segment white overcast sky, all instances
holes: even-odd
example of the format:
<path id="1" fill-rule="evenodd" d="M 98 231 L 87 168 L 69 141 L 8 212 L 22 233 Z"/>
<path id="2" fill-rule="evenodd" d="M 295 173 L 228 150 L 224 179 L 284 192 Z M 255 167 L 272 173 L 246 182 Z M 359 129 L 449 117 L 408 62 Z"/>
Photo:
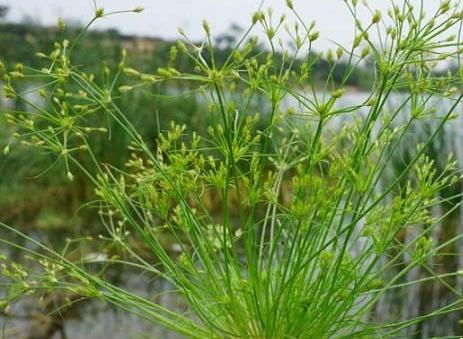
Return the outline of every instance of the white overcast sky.
<path id="1" fill-rule="evenodd" d="M 208 20 L 214 32 L 219 33 L 226 31 L 231 24 L 235 23 L 243 27 L 249 26 L 251 14 L 258 8 L 260 0 L 97 0 L 98 5 L 104 7 L 106 11 L 132 8 L 136 6 L 144 6 L 145 12 L 138 14 L 124 14 L 102 20 L 97 27 L 102 28 L 114 27 L 124 33 L 158 37 L 169 39 L 178 38 L 177 27 L 182 27 L 192 39 L 198 39 L 202 36 L 201 23 L 203 19 Z M 349 42 L 352 37 L 352 19 L 345 5 L 342 0 L 294 0 L 295 5 L 304 19 L 308 22 L 316 20 L 318 29 L 321 33 L 320 48 L 324 48 L 331 44 L 328 40 L 333 40 L 344 44 Z M 10 6 L 9 20 L 18 21 L 28 16 L 44 24 L 55 24 L 58 17 L 75 20 L 85 24 L 94 12 L 92 0 L 0 0 L 0 4 Z M 272 6 L 276 16 L 286 11 L 285 0 L 266 0 L 264 7 Z M 386 9 L 391 1 L 385 0 L 367 0 L 372 9 Z M 437 0 L 424 0 L 425 5 L 430 12 L 440 2 Z M 412 3 L 420 4 L 420 0 L 412 0 Z M 401 4 L 402 0 L 390 0 Z"/>

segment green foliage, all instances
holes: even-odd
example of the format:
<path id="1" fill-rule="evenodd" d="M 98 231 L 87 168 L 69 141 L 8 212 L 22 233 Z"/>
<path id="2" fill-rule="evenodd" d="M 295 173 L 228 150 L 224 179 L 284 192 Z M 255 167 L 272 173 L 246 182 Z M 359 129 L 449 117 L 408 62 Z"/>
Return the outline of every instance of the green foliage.
<path id="1" fill-rule="evenodd" d="M 377 324 L 372 317 L 374 306 L 383 294 L 400 286 L 400 279 L 411 269 L 440 254 L 441 248 L 462 238 L 457 236 L 440 245 L 429 242 L 429 232 L 438 222 L 428 211 L 439 202 L 439 194 L 460 179 L 451 157 L 439 173 L 426 153 L 447 121 L 453 117 L 463 95 L 453 89 L 459 80 L 453 74 L 439 78 L 433 70 L 440 63 L 459 56 L 459 43 L 446 40 L 449 30 L 462 24 L 461 5 L 444 2 L 431 18 L 405 1 L 401 7 L 395 5 L 386 19 L 376 11 L 367 26 L 356 20 L 356 35 L 353 44 L 327 56 L 328 72 L 320 93 L 320 80 L 315 71 L 321 57 L 313 51 L 319 36 L 314 24 L 306 25 L 290 1 L 287 6 L 298 24 L 286 30 L 293 43 L 289 49 L 276 40 L 284 33 L 285 16 L 275 23 L 271 10 L 254 14 L 251 27 L 223 59 L 218 60 L 208 24 L 204 22 L 205 40 L 199 46 L 186 40 L 170 50 L 167 65 L 152 72 L 128 67 L 124 53 L 115 67 L 103 66 L 101 80 L 73 63 L 73 49 L 85 30 L 72 43 L 65 39 L 55 43 L 51 54 L 44 54 L 49 66 L 41 69 L 19 65 L 5 70 L 5 93 L 23 102 L 25 109 L 6 116 L 16 132 L 14 137 L 29 146 L 53 155 L 62 164 L 70 182 L 78 171 L 85 174 L 95 188 L 96 202 L 106 233 L 100 237 L 101 246 L 113 246 L 124 259 L 115 256 L 101 261 L 101 274 L 94 273 L 85 257 L 72 261 L 69 255 L 76 243 L 70 242 L 58 253 L 4 223 L 3 229 L 22 236 L 41 250 L 23 249 L 43 266 L 38 273 L 11 263 L 4 263 L 4 275 L 11 280 L 11 289 L 5 305 L 24 294 L 59 288 L 87 297 L 105 300 L 187 337 L 290 338 L 327 338 L 351 336 L 395 336 L 401 329 L 426 318 L 461 309 L 460 298 L 445 307 L 404 322 Z M 160 132 L 155 135 L 142 135 L 140 128 L 157 120 L 138 121 L 136 116 L 128 115 L 119 105 L 132 95 L 161 86 L 168 97 L 171 84 L 184 84 L 182 88 L 194 91 L 197 102 L 206 103 L 199 128 L 176 119 L 169 126 L 156 124 Z M 185 315 L 112 285 L 104 276 L 106 266 L 126 265 L 172 282 L 176 291 L 189 305 Z M 450 108 L 433 116 L 437 123 L 403 168 L 389 178 L 385 174 L 418 119 L 428 119 L 430 98 L 442 98 L 453 101 Z M 378 65 L 369 97 L 350 106 L 341 101 L 353 72 L 366 62 Z M 116 125 L 129 146 L 130 158 L 123 166 L 110 156 L 105 162 L 96 153 L 94 138 L 112 131 Z M 20 84 L 33 79 L 40 84 L 38 90 L 46 104 L 41 106 L 27 98 Z M 409 106 L 411 112 L 401 117 L 400 108 L 390 114 L 387 108 L 394 93 L 402 92 L 399 107 Z M 258 42 L 248 34 L 259 27 L 266 33 L 269 51 L 258 50 Z M 420 228 L 418 236 L 406 245 L 400 242 L 400 233 L 412 227 Z M 369 37 L 380 23 L 389 27 L 376 45 Z M 192 70 L 175 67 L 180 54 L 195 66 Z M 173 256 L 165 240 L 165 236 L 181 251 Z M 112 14 L 97 8 L 93 21 Z M 356 19 L 357 1 L 345 2 Z M 156 103 L 157 114 L 162 117 L 165 98 Z M 413 261 L 403 266 L 403 254 L 411 254 Z M 4 245 L 21 246 L 1 238 Z M 430 279 L 440 279 L 431 272 Z"/>

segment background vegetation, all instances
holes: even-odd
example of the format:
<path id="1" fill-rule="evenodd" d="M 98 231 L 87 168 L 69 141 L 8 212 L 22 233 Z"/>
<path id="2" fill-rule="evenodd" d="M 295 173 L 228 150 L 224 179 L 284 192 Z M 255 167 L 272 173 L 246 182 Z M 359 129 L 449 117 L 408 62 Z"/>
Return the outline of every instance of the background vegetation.
<path id="1" fill-rule="evenodd" d="M 92 158 L 78 152 L 72 160 L 83 168 L 90 168 L 95 162 L 106 168 L 119 169 L 130 188 L 122 193 L 122 199 L 143 211 L 155 209 L 157 223 L 163 221 L 163 211 L 158 207 L 149 207 L 149 200 L 166 204 L 166 228 L 175 227 L 175 232 L 154 231 L 156 241 L 153 246 L 152 233 L 142 233 L 142 237 L 126 237 L 129 247 L 111 239 L 107 244 L 104 237 L 126 236 L 113 224 L 112 213 L 122 213 L 114 219 L 130 219 L 130 213 L 117 211 L 120 206 L 104 194 L 109 185 L 117 192 L 118 182 L 76 170 L 65 161 L 58 161 L 51 151 L 41 152 L 29 147 L 35 140 L 17 138 L 27 120 L 20 115 L 31 109 L 24 97 L 33 102 L 47 98 L 36 111 L 54 111 L 55 104 L 51 98 L 72 102 L 74 94 L 79 93 L 79 82 L 66 84 L 62 94 L 54 90 L 43 94 L 35 90 L 39 81 L 50 80 L 39 71 L 50 64 L 47 55 L 63 48 L 63 39 L 75 40 L 82 31 L 81 27 L 64 27 L 61 21 L 56 29 L 8 23 L 0 24 L 0 55 L 3 71 L 20 78 L 14 90 L 22 95 L 3 100 L 4 111 L 13 115 L 2 115 L 2 140 L 4 151 L 1 159 L 0 204 L 0 220 L 32 236 L 32 244 L 38 239 L 64 253 L 70 248 L 68 239 L 86 239 L 102 237 L 101 241 L 77 241 L 78 245 L 65 258 L 69 260 L 91 256 L 96 253 L 117 262 L 120 255 L 135 256 L 144 264 L 149 260 L 159 260 L 184 290 L 188 300 L 195 308 L 204 312 L 196 314 L 203 322 L 199 326 L 180 316 L 164 314 L 165 310 L 114 289 L 106 281 L 117 283 L 120 272 L 116 269 L 104 274 L 104 279 L 92 282 L 107 292 L 103 298 L 115 304 L 155 320 L 174 331 L 198 337 L 202 335 L 248 335 L 257 333 L 271 338 L 271 333 L 320 336 L 328 334 L 341 336 L 349 330 L 365 335 L 393 335 L 397 333 L 422 336 L 438 333 L 436 322 L 423 322 L 415 316 L 436 313 L 452 328 L 439 334 L 459 333 L 460 294 L 454 286 L 458 286 L 460 214 L 458 208 L 461 184 L 453 162 L 440 154 L 455 150 L 440 122 L 451 119 L 460 99 L 459 73 L 451 66 L 460 55 L 442 53 L 439 49 L 443 44 L 458 48 L 459 42 L 440 40 L 434 45 L 426 40 L 434 24 L 419 22 L 405 2 L 403 8 L 395 7 L 392 18 L 397 30 L 403 29 L 405 44 L 395 46 L 398 58 L 402 57 L 417 68 L 406 69 L 408 77 L 381 74 L 384 70 L 377 66 L 383 57 L 399 62 L 390 55 L 363 49 L 356 56 L 362 61 L 357 63 L 342 57 L 343 51 L 319 53 L 310 47 L 303 58 L 294 58 L 288 66 L 285 52 L 269 52 L 268 46 L 250 42 L 245 52 L 236 47 L 243 31 L 234 26 L 228 34 L 212 38 L 205 23 L 206 47 L 197 57 L 190 57 L 202 43 L 193 43 L 183 51 L 181 44 L 149 38 L 124 36 L 114 30 L 102 32 L 91 31 L 73 48 L 72 59 L 76 75 L 88 82 L 88 93 L 111 93 L 111 102 L 130 124 L 122 124 L 111 115 L 96 114 L 89 119 L 92 127 L 85 131 Z M 378 208 L 357 223 L 366 225 L 362 234 L 356 234 L 354 227 L 350 233 L 354 239 L 371 236 L 370 253 L 376 253 L 375 262 L 385 257 L 396 258 L 378 275 L 365 274 L 368 284 L 362 288 L 377 294 L 371 298 L 393 300 L 379 301 L 369 320 L 373 323 L 392 323 L 389 329 L 363 324 L 361 318 L 349 317 L 371 301 L 349 298 L 347 292 L 353 278 L 348 267 L 361 270 L 369 261 L 362 256 L 357 262 L 343 252 L 356 251 L 357 242 L 350 244 L 338 234 L 333 241 L 346 242 L 339 257 L 323 250 L 330 233 L 319 232 L 320 241 L 299 240 L 299 232 L 286 234 L 282 225 L 298 224 L 302 233 L 306 231 L 302 216 L 314 215 L 313 219 L 329 225 L 335 224 L 337 216 L 329 217 L 335 206 L 324 203 L 330 199 L 329 193 L 339 197 L 338 208 L 345 199 L 352 199 L 360 212 L 381 194 L 368 178 L 370 171 L 382 188 L 394 183 L 378 204 Z M 186 141 L 194 155 L 212 156 L 218 164 L 227 163 L 227 146 L 243 147 L 243 161 L 231 164 L 230 178 L 235 170 L 243 182 L 235 178 L 224 184 L 226 189 L 220 196 L 220 184 L 213 190 L 208 190 L 214 178 L 205 179 L 208 189 L 199 206 L 193 201 L 198 197 L 186 194 L 176 208 L 170 201 L 178 199 L 174 194 L 163 197 L 167 185 L 159 174 L 150 172 L 151 161 L 158 160 L 174 173 L 170 179 L 182 181 L 190 170 L 207 171 L 185 154 L 175 157 Z M 247 261 L 243 266 L 227 257 L 227 245 L 214 238 L 214 233 L 229 227 L 234 233 L 236 224 L 260 225 L 260 221 L 246 221 L 242 214 L 251 213 L 241 205 L 250 193 L 241 195 L 240 190 L 250 189 L 247 181 L 255 181 L 269 191 L 250 210 L 267 226 L 267 219 L 273 220 L 269 236 L 265 227 L 258 239 L 237 240 L 233 255 L 243 255 Z M 242 67 L 246 66 L 246 77 L 253 77 L 263 94 L 256 95 L 246 106 L 241 105 L 254 87 L 245 81 L 238 88 L 234 97 L 235 85 L 211 76 L 218 70 L 235 77 L 226 67 L 237 51 L 251 55 L 258 71 L 254 74 L 253 66 L 234 60 L 235 71 L 243 72 Z M 313 265 L 280 302 L 283 311 L 272 314 L 273 300 L 268 301 L 271 290 L 286 283 L 286 271 L 297 270 L 310 253 L 314 256 Z M 408 133 L 395 142 L 392 128 L 374 112 L 387 112 L 395 118 L 395 110 L 385 108 L 390 93 L 395 93 L 393 99 L 407 107 L 404 124 Z M 317 126 L 321 126 L 333 116 L 341 116 L 359 111 L 358 119 L 366 124 L 346 122 L 353 130 L 341 129 L 330 145 L 331 132 L 318 133 Z M 271 268 L 272 244 L 268 251 L 270 259 L 262 254 L 267 247 L 267 235 L 276 247 L 294 237 L 296 245 L 282 246 L 281 268 Z M 424 67 L 419 59 L 434 52 L 451 60 L 445 71 Z M 310 300 L 297 293 L 296 286 L 304 286 L 305 279 L 321 287 L 325 286 L 334 292 L 328 297 L 315 291 Z M 303 320 L 316 320 L 318 312 L 328 315 L 327 308 L 332 310 L 333 319 L 347 321 L 332 327 L 331 323 L 323 323 L 317 328 L 307 328 Z M 219 300 L 229 307 L 229 319 L 216 319 L 217 309 L 223 309 L 223 304 L 201 310 L 206 301 L 220 298 L 220 293 L 237 300 Z M 346 92 L 366 91 L 370 96 L 351 106 L 343 103 L 339 109 L 334 105 Z M 279 125 L 260 118 L 246 118 L 265 111 L 274 111 L 283 117 L 294 115 L 287 124 Z M 411 290 L 413 296 L 432 302 L 422 302 L 416 312 L 409 309 L 414 300 L 397 302 L 410 286 L 418 282 L 425 287 Z M 199 220 L 208 218 L 218 224 L 205 225 L 211 230 L 201 229 L 184 209 L 201 208 L 207 211 Z M 310 82 L 303 76 L 296 78 L 297 86 L 277 71 L 281 68 L 311 71 Z M 161 185 L 160 192 L 150 192 L 156 197 L 149 197 L 144 189 L 131 182 L 134 178 Z M 458 6 L 452 7 L 444 1 L 435 18 L 444 18 L 450 14 L 458 23 Z M 217 121 L 219 111 L 232 115 L 234 109 L 246 112 L 233 129 L 233 120 Z M 209 144 L 195 145 L 193 131 L 203 136 L 207 135 L 219 145 L 215 148 Z M 46 293 L 46 299 L 52 301 L 45 309 L 44 314 L 54 314 L 58 303 L 53 297 L 58 289 Z M 274 33 L 267 25 L 267 14 L 259 12 L 253 20 L 265 26 L 271 41 Z M 211 253 L 191 253 L 191 257 L 179 257 L 179 245 L 183 254 L 202 246 L 210 246 Z M 416 20 L 421 25 L 413 35 L 400 25 L 406 17 L 410 24 Z M 208 239 L 202 242 L 180 229 L 183 223 Z M 417 184 L 408 175 L 413 167 L 413 176 L 424 186 L 411 193 L 407 185 Z M 236 277 L 226 273 L 229 268 L 239 271 L 243 267 L 249 270 L 248 275 Z M 346 202 L 339 224 L 340 228 L 352 214 Z M 27 246 L 24 237 L 15 237 L 10 234 L 2 239 Z M 391 234 L 380 232 L 383 223 L 394 226 L 402 225 Z M 227 145 L 227 139 L 242 135 L 245 144 Z M 257 148 L 265 158 L 265 165 L 251 160 Z M 288 104 L 274 98 L 284 92 L 296 101 Z M 362 151 L 382 146 L 372 158 L 364 157 Z M 340 277 L 340 281 L 323 278 L 322 274 L 325 269 Z M 214 283 L 209 286 L 201 275 L 201 269 L 205 269 Z M 253 272 L 252 266 L 269 264 L 268 271 Z M 149 215 L 131 225 L 148 227 Z M 215 262 L 223 266 L 224 272 L 216 273 L 209 265 Z M 268 176 L 252 177 L 253 165 Z M 255 323 L 246 324 L 242 317 L 243 308 Z M 305 172 L 297 165 L 306 160 L 304 152 L 310 155 Z M 384 159 L 383 169 L 373 166 L 372 159 Z M 262 308 L 255 306 L 251 296 L 264 299 Z M 277 135 L 277 141 L 270 142 L 264 136 L 271 131 Z M 342 192 L 330 187 L 338 175 Z M 369 139 L 373 135 L 385 138 L 379 146 Z M 311 27 L 306 34 L 307 41 L 317 40 Z M 383 274 L 391 274 L 391 283 L 384 288 Z M 203 267 L 188 267 L 197 259 L 204 260 Z M 314 94 L 315 99 L 305 98 L 299 94 L 307 90 Z M 300 257 L 292 258 L 291 246 L 300 249 Z M 299 49 L 296 38 L 287 50 L 293 52 Z M 211 164 L 207 170 L 220 174 L 220 167 Z M 52 322 L 49 326 L 51 335 L 61 327 Z M 87 277 L 78 267 L 71 266 L 80 278 Z M 253 240 L 262 250 L 258 253 L 251 251 Z M 382 18 L 373 12 L 372 24 L 377 24 Z M 184 274 L 191 276 L 191 286 L 182 281 Z M 310 311 L 313 300 L 319 300 L 317 311 Z M 288 168 L 280 169 L 278 161 L 288 161 Z M 321 152 L 322 147 L 334 148 L 333 154 Z M 112 76 L 120 69 L 124 57 L 123 72 L 117 77 Z M 163 272 L 157 272 L 157 263 L 152 265 L 152 271 L 164 277 Z M 182 167 L 182 156 L 188 163 L 193 169 Z M 177 257 L 180 261 L 179 267 L 169 267 Z M 185 182 L 194 191 L 199 183 Z M 361 33 L 359 38 L 368 45 L 368 37 Z M 226 131 L 211 130 L 217 123 Z M 94 107 L 106 109 L 95 98 Z M 285 159 L 284 149 L 295 158 Z M 278 184 L 276 189 L 271 187 L 272 177 Z M 315 210 L 305 209 L 303 205 L 317 206 Z M 256 289 L 247 294 L 247 284 Z M 81 294 L 88 297 L 91 291 L 85 289 Z M 317 95 L 323 96 L 323 104 L 317 101 Z M 266 285 L 260 289 L 258 282 L 266 281 Z M 381 214 L 389 208 L 392 215 Z M 283 314 L 291 314 L 285 323 Z M 281 173 L 281 178 L 273 177 L 274 173 Z M 367 132 L 366 142 L 360 137 Z M 420 142 L 427 146 L 420 151 Z M 317 198 L 306 194 L 316 192 Z M 60 77 L 59 70 L 51 75 Z M 384 96 L 382 105 L 376 102 Z M 387 144 L 392 140 L 392 152 Z M 260 261 L 253 262 L 256 253 Z M 295 311 L 293 301 L 300 307 Z M 379 123 L 379 131 L 372 128 Z M 251 236 L 245 231 L 244 239 Z M 170 256 L 163 259 L 164 251 Z M 367 118 L 362 120 L 366 108 Z M 213 110 L 218 114 L 205 114 Z M 415 169 L 415 162 L 422 166 Z M 367 293 L 359 289 L 355 293 Z M 308 130 L 297 130 L 303 126 Z"/>

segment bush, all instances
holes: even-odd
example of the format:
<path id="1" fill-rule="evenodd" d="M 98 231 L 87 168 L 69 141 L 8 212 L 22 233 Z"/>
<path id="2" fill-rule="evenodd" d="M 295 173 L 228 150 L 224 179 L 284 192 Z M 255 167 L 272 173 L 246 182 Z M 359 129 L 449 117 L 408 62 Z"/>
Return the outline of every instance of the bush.
<path id="1" fill-rule="evenodd" d="M 432 230 L 446 215 L 436 221 L 429 209 L 440 203 L 439 194 L 460 179 L 451 156 L 439 172 L 427 154 L 430 144 L 454 114 L 463 96 L 458 88 L 459 75 L 436 76 L 435 67 L 460 55 L 459 42 L 448 38 L 449 32 L 462 23 L 461 6 L 444 0 L 435 14 L 430 17 L 404 0 L 403 6 L 394 5 L 386 18 L 376 11 L 368 24 L 355 20 L 356 35 L 351 46 L 328 52 L 329 73 L 322 86 L 312 73 L 320 55 L 312 52 L 319 35 L 314 24 L 306 25 L 289 0 L 287 4 L 297 24 L 284 31 L 285 16 L 275 23 L 271 11 L 254 13 L 251 27 L 222 63 L 215 59 L 210 27 L 204 22 L 205 42 L 196 46 L 187 40 L 178 44 L 167 67 L 159 69 L 155 74 L 142 73 L 124 64 L 124 56 L 116 70 L 106 70 L 109 81 L 98 82 L 81 68 L 72 65 L 72 51 L 76 41 L 61 40 L 47 57 L 49 67 L 39 70 L 20 65 L 5 74 L 5 94 L 23 101 L 27 111 L 7 115 L 21 142 L 56 156 L 64 164 L 67 177 L 72 181 L 75 171 L 82 171 L 93 183 L 98 200 L 94 203 L 108 232 L 99 238 L 101 249 L 111 246 L 115 253 L 105 258 L 71 260 L 70 252 L 77 251 L 79 242 L 68 241 L 62 251 L 56 251 L 3 223 L 4 230 L 19 234 L 39 248 L 22 247 L 26 253 L 39 261 L 41 270 L 5 263 L 4 272 L 12 287 L 4 303 L 5 307 L 24 294 L 63 289 L 84 297 L 102 299 L 185 336 L 199 338 L 210 337 L 315 338 L 353 336 L 392 336 L 425 319 L 460 309 L 460 296 L 449 305 L 406 321 L 376 323 L 373 308 L 384 293 L 404 287 L 400 280 L 414 267 L 425 266 L 430 276 L 411 283 L 442 279 L 426 264 L 460 236 L 438 245 L 429 240 Z M 196 89 L 199 100 L 208 103 L 207 127 L 195 131 L 174 121 L 153 143 L 142 136 L 116 103 L 115 96 L 163 84 L 189 83 L 183 88 Z M 113 264 L 134 268 L 173 283 L 176 293 L 188 303 L 187 313 L 169 309 L 116 286 L 105 279 L 104 270 Z M 95 155 L 90 134 L 108 132 L 101 122 L 101 115 L 120 126 L 130 141 L 131 159 L 122 167 L 100 161 Z M 365 62 L 375 70 L 375 80 L 368 97 L 348 106 L 342 99 L 353 70 Z M 391 174 L 394 158 L 412 132 L 414 123 L 423 119 L 437 120 L 430 135 L 415 147 L 404 166 Z M 49 105 L 41 107 L 17 90 L 18 82 L 32 78 L 41 83 L 40 94 Z M 174 68 L 176 52 L 186 55 L 197 65 L 194 73 L 185 73 Z M 260 26 L 267 36 L 268 51 L 256 53 L 257 40 L 249 35 Z M 452 101 L 451 108 L 435 112 L 432 104 L 437 97 Z M 405 244 L 399 240 L 405 229 L 418 228 L 417 236 Z M 133 79 L 117 89 L 113 86 L 124 73 Z M 386 25 L 386 32 L 378 34 L 378 44 L 370 37 L 379 25 Z M 347 6 L 357 20 L 358 1 L 347 1 Z M 277 40 L 284 35 L 292 41 L 291 48 Z M 98 9 L 92 22 L 110 14 Z M 102 268 L 98 274 L 91 268 L 96 264 Z M 405 253 L 413 259 L 403 265 Z M 21 246 L 1 239 L 9 246 Z M 342 62 L 342 76 L 337 67 Z"/>

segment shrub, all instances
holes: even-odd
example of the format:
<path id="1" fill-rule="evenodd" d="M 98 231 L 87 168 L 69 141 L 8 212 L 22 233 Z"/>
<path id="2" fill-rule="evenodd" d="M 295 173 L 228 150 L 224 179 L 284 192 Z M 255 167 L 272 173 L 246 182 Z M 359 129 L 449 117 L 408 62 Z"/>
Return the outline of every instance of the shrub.
<path id="1" fill-rule="evenodd" d="M 106 69 L 108 81 L 99 82 L 72 63 L 72 49 L 78 40 L 57 42 L 53 51 L 45 57 L 49 66 L 39 70 L 20 65 L 5 74 L 5 94 L 23 101 L 27 110 L 7 115 L 22 143 L 55 155 L 65 165 L 67 178 L 72 181 L 75 171 L 82 171 L 93 183 L 97 199 L 94 203 L 108 232 L 100 237 L 101 249 L 113 246 L 110 258 L 70 260 L 69 252 L 78 250 L 78 241 L 70 241 L 58 252 L 3 223 L 4 230 L 19 234 L 36 246 L 21 248 L 41 264 L 41 270 L 5 263 L 3 274 L 10 279 L 11 288 L 4 305 L 24 294 L 63 289 L 85 297 L 101 299 L 183 335 L 198 338 L 210 337 L 315 338 L 354 336 L 391 336 L 429 317 L 460 310 L 460 294 L 455 290 L 456 302 L 404 322 L 376 323 L 373 308 L 384 293 L 403 287 L 402 279 L 413 267 L 425 266 L 430 276 L 411 283 L 442 279 L 428 265 L 429 259 L 439 255 L 442 248 L 460 239 L 460 235 L 439 245 L 430 241 L 431 230 L 459 205 L 437 220 L 429 210 L 440 202 L 439 194 L 460 180 L 451 156 L 439 172 L 427 154 L 430 145 L 448 120 L 452 119 L 462 98 L 459 74 L 436 75 L 437 66 L 460 56 L 459 42 L 448 38 L 451 30 L 462 23 L 461 5 L 443 0 L 437 12 L 429 16 L 406 1 L 389 10 L 387 17 L 376 11 L 367 25 L 357 20 L 358 1 L 345 1 L 355 20 L 355 35 L 352 45 L 327 54 L 330 72 L 322 83 L 313 77 L 313 67 L 321 56 L 312 51 L 320 35 L 313 24 L 307 24 L 298 14 L 292 2 L 287 3 L 296 24 L 288 27 L 285 16 L 275 22 L 271 10 L 254 13 L 251 26 L 225 60 L 216 60 L 209 25 L 204 22 L 205 41 L 197 46 L 185 38 L 172 53 L 185 53 L 197 66 L 192 74 L 174 69 L 174 60 L 151 75 L 125 66 L 123 57 L 116 70 Z M 185 82 L 197 89 L 198 97 L 208 104 L 209 127 L 197 132 L 175 122 L 152 142 L 144 139 L 116 103 L 115 96 L 165 83 L 174 85 Z M 171 282 L 179 296 L 188 303 L 187 313 L 173 310 L 109 283 L 103 272 L 110 265 L 130 267 Z M 89 135 L 106 132 L 104 125 L 97 124 L 102 116 L 119 125 L 130 140 L 131 159 L 122 168 L 100 161 L 95 155 Z M 375 71 L 375 81 L 368 96 L 351 105 L 344 103 L 345 87 L 356 68 L 363 63 Z M 398 151 L 409 139 L 413 124 L 424 119 L 435 119 L 432 132 L 416 146 L 401 170 L 390 171 Z M 39 92 L 48 105 L 45 109 L 17 90 L 17 83 L 28 78 L 40 83 Z M 267 52 L 256 52 L 257 40 L 249 35 L 260 26 L 267 38 Z M 404 244 L 400 236 L 409 228 L 417 228 L 417 237 Z M 436 97 L 451 101 L 452 105 L 443 111 L 434 109 Z M 118 89 L 113 86 L 124 74 L 132 77 Z M 93 21 L 112 14 L 98 8 Z M 386 27 L 375 40 L 371 37 L 379 25 Z M 89 268 L 101 264 L 101 274 Z M 289 48 L 283 41 L 283 36 L 292 40 Z M 0 241 L 11 246 L 21 246 L 4 239 Z M 413 259 L 403 265 L 405 253 Z M 337 67 L 343 60 L 342 77 Z M 82 162 L 83 154 L 91 161 Z"/>

